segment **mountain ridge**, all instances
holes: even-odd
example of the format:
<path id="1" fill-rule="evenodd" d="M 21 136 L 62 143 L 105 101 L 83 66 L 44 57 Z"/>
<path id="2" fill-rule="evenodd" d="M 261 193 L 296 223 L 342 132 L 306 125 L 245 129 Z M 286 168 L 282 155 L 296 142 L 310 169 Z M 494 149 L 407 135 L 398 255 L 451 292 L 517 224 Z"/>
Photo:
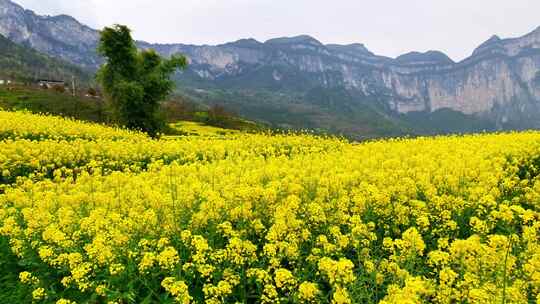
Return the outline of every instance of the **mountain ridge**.
<path id="1" fill-rule="evenodd" d="M 286 43 L 297 42 L 302 42 L 302 40 L 307 40 L 312 41 L 315 45 L 333 48 L 336 47 L 341 48 L 354 47 L 356 46 L 363 49 L 362 53 L 368 53 L 374 56 L 388 59 L 389 60 L 395 60 L 411 53 L 422 53 L 437 52 L 443 54 L 453 62 L 448 55 L 441 51 L 435 50 L 430 50 L 425 52 L 413 51 L 399 55 L 394 58 L 382 55 L 377 55 L 368 50 L 363 43 L 338 44 L 334 43 L 330 43 L 326 44 L 321 42 L 313 36 L 304 34 L 295 36 L 285 36 L 268 39 L 262 42 L 250 37 L 240 39 L 236 41 L 227 42 L 219 44 L 205 44 L 199 45 L 195 44 L 175 43 L 151 43 L 143 41 L 138 41 L 139 45 L 146 46 L 169 47 L 219 47 L 243 41 L 251 41 L 260 44 L 270 44 L 279 41 L 285 41 Z M 44 15 L 39 15 L 32 10 L 26 9 L 17 3 L 10 0 L 0 0 L 0 9 L 4 8 L 4 12 L 0 11 L 0 17 L 5 17 L 5 13 L 6 7 L 12 10 L 18 10 L 30 15 L 30 19 L 34 18 L 49 21 L 63 19 L 75 24 L 83 29 L 91 33 L 95 38 L 92 44 L 96 44 L 100 32 L 80 22 L 75 18 L 66 14 L 52 15 L 54 16 Z M 536 32 L 540 32 L 540 25 L 535 30 L 520 37 L 502 39 L 495 34 L 491 37 L 496 37 L 501 41 L 522 38 L 532 34 Z M 3 35 L 19 43 L 24 43 L 27 41 L 16 41 L 23 39 L 19 38 L 13 38 L 8 35 Z M 470 57 L 468 57 L 454 63 L 465 61 Z M 0 29 L 5 29 L 5 27 L 0 26 Z M 491 38 L 484 42 L 485 43 L 489 42 Z M 482 46 L 481 44 L 478 48 Z"/>
<path id="2" fill-rule="evenodd" d="M 166 56 L 181 52 L 189 58 L 190 66 L 186 72 L 177 75 L 180 86 L 185 92 L 214 91 L 221 98 L 214 98 L 215 102 L 235 104 L 234 98 L 247 101 L 237 106 L 240 112 L 256 105 L 268 113 L 268 103 L 250 98 L 262 92 L 271 102 L 273 110 L 300 111 L 305 115 L 331 115 L 333 122 L 322 127 L 333 129 L 341 128 L 339 121 L 349 121 L 348 129 L 363 129 L 368 122 L 362 113 L 373 113 L 390 122 L 410 113 L 415 117 L 428 117 L 432 113 L 446 109 L 476 119 L 489 121 L 497 129 L 540 128 L 540 26 L 531 32 L 519 37 L 502 39 L 495 35 L 479 45 L 468 58 L 455 62 L 441 51 L 412 52 L 393 58 L 377 55 L 360 43 L 346 45 L 324 44 L 309 35 L 275 38 L 262 42 L 249 38 L 217 45 L 159 44 L 138 41 L 138 46 L 143 49 L 151 48 Z M 100 33 L 71 18 L 40 16 L 19 6 L 8 0 L 0 0 L 0 32 L 19 44 L 28 45 L 39 51 L 77 64 L 93 71 L 104 61 L 94 52 Z M 312 92 L 326 93 L 322 99 Z M 284 120 L 277 123 L 288 123 Z"/>

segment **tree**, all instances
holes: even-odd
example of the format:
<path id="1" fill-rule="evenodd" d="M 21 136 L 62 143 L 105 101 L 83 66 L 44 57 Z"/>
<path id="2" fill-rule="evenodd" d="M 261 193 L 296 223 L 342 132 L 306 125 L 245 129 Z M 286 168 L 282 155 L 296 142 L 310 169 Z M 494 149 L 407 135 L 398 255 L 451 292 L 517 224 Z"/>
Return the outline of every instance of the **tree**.
<path id="1" fill-rule="evenodd" d="M 186 69 L 188 60 L 182 55 L 174 55 L 169 59 L 164 59 L 153 50 L 138 50 L 133 39 L 129 28 L 122 25 L 116 25 L 112 27 L 107 27 L 102 30 L 97 52 L 106 58 L 106 62 L 100 69 L 97 76 L 106 96 L 110 100 L 119 122 L 128 128 L 141 130 L 155 138 L 165 126 L 165 120 L 159 117 L 160 102 L 166 98 L 174 89 L 174 82 L 169 78 L 178 69 Z"/>

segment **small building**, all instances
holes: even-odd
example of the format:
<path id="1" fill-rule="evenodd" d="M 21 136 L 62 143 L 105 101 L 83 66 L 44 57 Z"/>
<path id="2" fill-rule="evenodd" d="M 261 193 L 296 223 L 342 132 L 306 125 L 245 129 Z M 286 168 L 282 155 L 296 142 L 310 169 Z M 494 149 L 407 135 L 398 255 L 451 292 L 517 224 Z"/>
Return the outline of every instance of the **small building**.
<path id="1" fill-rule="evenodd" d="M 38 80 L 37 82 L 39 86 L 49 89 L 53 88 L 57 86 L 65 87 L 65 83 L 64 81 L 56 80 L 51 80 L 41 79 L 43 80 Z"/>

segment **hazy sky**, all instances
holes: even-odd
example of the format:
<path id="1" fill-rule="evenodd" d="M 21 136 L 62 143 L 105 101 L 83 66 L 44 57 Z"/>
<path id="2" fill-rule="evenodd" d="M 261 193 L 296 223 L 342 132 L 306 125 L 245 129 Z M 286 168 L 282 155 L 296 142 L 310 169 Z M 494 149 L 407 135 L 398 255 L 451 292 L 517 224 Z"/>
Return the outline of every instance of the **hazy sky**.
<path id="1" fill-rule="evenodd" d="M 325 43 L 363 43 L 375 53 L 392 57 L 411 51 L 442 50 L 455 60 L 459 60 L 471 54 L 474 48 L 494 34 L 504 37 L 521 36 L 540 26 L 540 0 L 322 0 L 14 0 L 39 14 L 69 14 L 91 27 L 98 28 L 115 23 L 125 24 L 133 28 L 135 38 L 151 42 L 172 43 L 217 44 L 250 37 L 262 41 L 275 37 L 308 34 Z"/>

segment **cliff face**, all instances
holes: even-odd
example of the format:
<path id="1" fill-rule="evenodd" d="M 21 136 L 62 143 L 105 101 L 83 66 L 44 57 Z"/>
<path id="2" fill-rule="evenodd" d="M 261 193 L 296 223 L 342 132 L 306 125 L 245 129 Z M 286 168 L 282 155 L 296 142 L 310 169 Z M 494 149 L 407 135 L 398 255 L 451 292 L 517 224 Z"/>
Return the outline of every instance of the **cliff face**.
<path id="1" fill-rule="evenodd" d="M 83 25 L 73 18 L 69 16 L 63 15 L 53 17 L 45 16 L 40 16 L 29 10 L 26 10 L 20 6 L 8 0 L 0 0 L 0 34 L 17 43 L 29 46 L 43 53 L 72 62 L 87 68 L 93 68 L 101 62 L 95 53 L 96 44 L 99 36 L 97 31 Z"/>
<path id="2" fill-rule="evenodd" d="M 491 38 L 474 51 L 472 56 L 459 63 L 445 65 L 441 64 L 435 65 L 435 69 L 408 70 L 391 68 L 384 73 L 385 86 L 394 91 L 393 103 L 396 110 L 403 112 L 418 110 L 428 110 L 433 111 L 443 108 L 449 108 L 467 114 L 488 114 L 496 108 L 503 108 L 520 102 L 524 111 L 529 106 L 536 106 L 540 101 L 540 27 L 531 33 L 522 37 L 502 40 L 496 36 Z"/>
<path id="3" fill-rule="evenodd" d="M 262 67 L 266 67 L 265 71 L 271 75 L 270 82 L 288 82 L 296 72 L 301 72 L 315 86 L 320 85 L 325 87 L 342 86 L 358 90 L 367 95 L 386 96 L 390 108 L 400 113 L 415 111 L 435 111 L 444 107 L 467 114 L 490 115 L 494 110 L 521 103 L 523 110 L 540 103 L 540 28 L 520 38 L 506 39 L 492 38 L 475 50 L 472 56 L 461 62 L 455 63 L 441 52 L 411 53 L 392 59 L 374 55 L 362 45 L 341 46 L 337 45 L 324 45 L 312 38 L 305 36 L 275 39 L 262 43 L 252 40 L 245 40 L 218 46 L 196 46 L 176 45 L 144 46 L 155 48 L 165 55 L 180 52 L 187 54 L 191 61 L 193 71 L 202 78 L 212 81 L 257 73 Z"/>
<path id="4" fill-rule="evenodd" d="M 341 87 L 359 94 L 366 100 L 382 100 L 389 112 L 397 113 L 424 112 L 430 113 L 442 109 L 448 109 L 489 119 L 501 125 L 511 121 L 520 122 L 525 118 L 533 122 L 540 121 L 540 48 L 540 28 L 520 38 L 504 39 L 494 36 L 479 46 L 468 59 L 455 63 L 442 52 L 432 51 L 424 53 L 412 52 L 394 59 L 374 54 L 361 44 L 341 45 L 325 45 L 310 36 L 271 39 L 263 43 L 252 39 L 245 39 L 217 46 L 202 46 L 179 44 L 151 44 L 139 42 L 140 48 L 152 48 L 166 56 L 178 53 L 186 54 L 191 63 L 189 70 L 179 78 L 202 87 L 207 86 L 219 87 L 223 89 L 268 89 L 273 91 L 306 93 L 312 89 L 320 87 L 329 89 Z M 0 0 L 0 33 L 13 41 L 30 46 L 41 52 L 67 60 L 90 69 L 96 69 L 102 61 L 95 52 L 99 33 L 68 16 L 39 16 L 7 0 Z"/>

